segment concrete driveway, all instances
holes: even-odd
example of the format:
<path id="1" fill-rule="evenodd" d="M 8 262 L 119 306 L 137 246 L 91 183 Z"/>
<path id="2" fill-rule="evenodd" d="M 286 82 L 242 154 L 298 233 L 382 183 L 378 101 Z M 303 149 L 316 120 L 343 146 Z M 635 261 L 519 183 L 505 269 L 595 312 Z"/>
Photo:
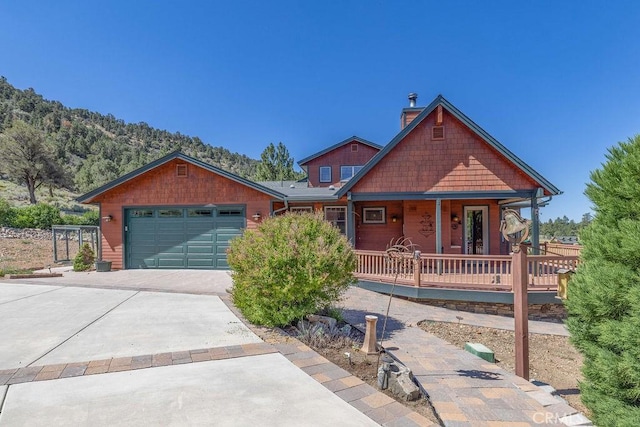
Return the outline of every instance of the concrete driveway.
<path id="1" fill-rule="evenodd" d="M 228 426 L 260 425 L 281 426 L 365 426 L 378 424 L 320 384 L 255 335 L 230 311 L 218 295 L 231 285 L 227 272 L 125 271 L 104 273 L 66 273 L 64 278 L 28 280 L 28 284 L 0 281 L 0 385 L 0 413 L 0 426 L 105 425 L 205 425 Z"/>

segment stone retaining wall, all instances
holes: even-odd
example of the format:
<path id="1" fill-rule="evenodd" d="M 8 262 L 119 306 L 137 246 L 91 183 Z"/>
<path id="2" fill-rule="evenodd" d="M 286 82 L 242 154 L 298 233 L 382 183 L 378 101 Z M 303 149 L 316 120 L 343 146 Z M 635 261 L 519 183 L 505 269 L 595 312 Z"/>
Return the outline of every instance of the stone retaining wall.
<path id="1" fill-rule="evenodd" d="M 429 299 L 431 300 L 423 300 L 415 301 L 427 305 L 431 305 L 460 311 L 498 315 L 508 317 L 513 317 L 514 308 L 512 304 L 463 301 Z M 541 320 L 561 323 L 567 316 L 566 311 L 563 304 L 559 302 L 558 304 L 529 304 L 529 320 Z"/>
<path id="2" fill-rule="evenodd" d="M 25 229 L 5 227 L 0 227 L 0 238 L 32 240 L 52 240 L 53 236 L 53 231 L 49 229 L 35 229 L 25 228 Z M 70 231 L 66 233 L 63 231 L 56 232 L 57 240 L 65 240 L 67 233 L 69 241 L 78 241 L 79 239 L 77 231 Z"/>
<path id="3" fill-rule="evenodd" d="M 21 239 L 48 240 L 52 240 L 52 231 L 43 229 L 22 229 L 6 227 L 0 227 L 0 238 Z"/>

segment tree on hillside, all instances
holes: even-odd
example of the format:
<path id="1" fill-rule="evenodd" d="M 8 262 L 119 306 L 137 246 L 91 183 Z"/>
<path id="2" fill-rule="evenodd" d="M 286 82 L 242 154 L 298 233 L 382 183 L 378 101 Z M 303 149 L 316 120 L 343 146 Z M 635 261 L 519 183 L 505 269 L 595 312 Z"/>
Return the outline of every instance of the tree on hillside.
<path id="1" fill-rule="evenodd" d="M 53 148 L 45 139 L 42 133 L 22 121 L 14 121 L 13 125 L 0 136 L 0 156 L 3 160 L 1 164 L 2 172 L 6 174 L 10 179 L 27 186 L 31 205 L 37 203 L 35 192 L 42 184 L 48 184 L 54 187 L 58 186 L 67 181 L 65 172 L 55 157 Z"/>
<path id="2" fill-rule="evenodd" d="M 90 156 L 111 174 L 113 165 L 116 166 L 115 175 L 119 176 L 165 153 L 181 148 L 184 153 L 195 157 L 205 162 L 244 177 L 254 177 L 258 161 L 230 151 L 222 147 L 213 147 L 204 143 L 201 139 L 154 128 L 145 122 L 135 123 L 127 123 L 111 114 L 105 115 L 85 109 L 65 107 L 62 103 L 45 99 L 32 89 L 21 90 L 13 87 L 4 77 L 0 76 L 0 134 L 11 128 L 15 121 L 20 120 L 37 129 L 45 132 L 44 137 L 54 145 L 56 158 L 70 170 L 78 171 Z M 69 182 L 69 189 L 73 189 L 73 183 Z M 94 168 L 91 163 L 85 169 Z"/>
<path id="3" fill-rule="evenodd" d="M 279 141 L 277 147 L 272 143 L 261 153 L 261 160 L 257 167 L 255 178 L 258 181 L 296 180 L 301 177 L 293 170 L 294 159 L 290 155 L 285 145 Z"/>
<path id="4" fill-rule="evenodd" d="M 583 245 L 580 265 L 569 286 L 569 297 L 567 301 L 568 325 L 573 344 L 584 355 L 583 380 L 580 384 L 582 399 L 592 412 L 594 423 L 600 426 L 640 426 L 640 134 L 634 138 L 609 149 L 606 161 L 601 168 L 591 173 L 591 182 L 587 186 L 585 193 L 593 203 L 595 215 L 589 226 L 582 230 L 580 237 Z"/>

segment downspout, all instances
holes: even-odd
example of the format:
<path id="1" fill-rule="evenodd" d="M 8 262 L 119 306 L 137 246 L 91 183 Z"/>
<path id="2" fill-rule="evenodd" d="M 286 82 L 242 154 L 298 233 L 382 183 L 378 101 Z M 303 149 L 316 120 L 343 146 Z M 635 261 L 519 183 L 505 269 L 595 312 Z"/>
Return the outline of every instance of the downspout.
<path id="1" fill-rule="evenodd" d="M 539 255 L 540 251 L 539 250 L 539 233 L 540 229 L 539 224 L 539 209 L 538 198 L 541 198 L 543 193 L 543 189 L 539 188 L 534 195 L 531 200 L 531 212 L 532 228 L 531 247 L 533 255 Z"/>
<path id="2" fill-rule="evenodd" d="M 352 200 L 351 192 L 347 192 L 347 238 L 351 243 L 353 248 L 356 248 L 355 235 L 355 230 L 354 211 L 353 209 L 354 203 Z"/>
<path id="3" fill-rule="evenodd" d="M 284 203 L 284 207 L 280 209 L 273 211 L 272 211 L 271 215 L 272 217 L 281 212 L 289 209 L 288 202 L 288 201 L 285 197 L 283 200 Z"/>

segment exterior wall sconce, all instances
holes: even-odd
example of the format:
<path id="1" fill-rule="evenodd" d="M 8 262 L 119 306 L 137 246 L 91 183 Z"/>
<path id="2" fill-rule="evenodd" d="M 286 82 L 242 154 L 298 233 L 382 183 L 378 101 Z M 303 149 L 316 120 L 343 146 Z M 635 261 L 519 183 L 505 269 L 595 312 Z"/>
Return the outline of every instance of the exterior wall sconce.
<path id="1" fill-rule="evenodd" d="M 261 219 L 261 215 L 260 212 L 256 212 L 258 213 L 255 213 L 252 217 L 256 222 L 260 220 Z"/>
<path id="2" fill-rule="evenodd" d="M 396 217 L 398 216 L 394 215 L 391 217 L 392 222 L 395 223 L 396 223 L 398 218 Z"/>
<path id="3" fill-rule="evenodd" d="M 460 224 L 460 219 L 456 214 L 452 214 L 452 219 L 451 217 L 452 223 L 452 229 L 456 229 L 458 228 L 458 224 Z"/>
<path id="4" fill-rule="evenodd" d="M 104 222 L 111 222 L 113 220 L 113 216 L 112 215 L 108 215 L 104 217 L 102 217 L 102 218 Z"/>

